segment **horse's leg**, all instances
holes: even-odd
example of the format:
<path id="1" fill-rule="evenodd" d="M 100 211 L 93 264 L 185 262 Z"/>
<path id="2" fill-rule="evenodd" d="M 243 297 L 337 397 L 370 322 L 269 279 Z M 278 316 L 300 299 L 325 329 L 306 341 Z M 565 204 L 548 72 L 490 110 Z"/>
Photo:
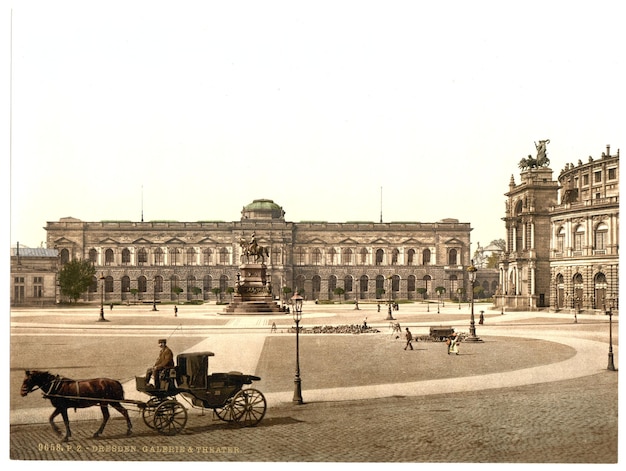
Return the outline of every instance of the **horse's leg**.
<path id="1" fill-rule="evenodd" d="M 127 410 L 119 403 L 111 403 L 111 406 L 114 408 L 123 415 L 126 420 L 127 424 L 127 435 L 131 435 L 132 433 L 132 424 Z"/>
<path id="2" fill-rule="evenodd" d="M 101 404 L 100 407 L 102 412 L 103 418 L 103 420 L 100 427 L 93 436 L 95 438 L 99 437 L 100 435 L 103 431 L 110 416 L 110 415 L 107 404 Z"/>
<path id="3" fill-rule="evenodd" d="M 61 410 L 57 407 L 53 412 L 49 418 L 49 422 L 51 425 L 53 429 L 58 435 L 62 435 L 61 431 L 60 430 L 56 425 L 54 422 L 55 417 L 61 413 Z"/>
<path id="4" fill-rule="evenodd" d="M 69 420 L 67 412 L 67 408 L 64 408 L 60 410 L 66 429 L 66 434 L 63 440 L 63 442 L 67 442 L 71 436 L 71 431 L 70 429 Z"/>

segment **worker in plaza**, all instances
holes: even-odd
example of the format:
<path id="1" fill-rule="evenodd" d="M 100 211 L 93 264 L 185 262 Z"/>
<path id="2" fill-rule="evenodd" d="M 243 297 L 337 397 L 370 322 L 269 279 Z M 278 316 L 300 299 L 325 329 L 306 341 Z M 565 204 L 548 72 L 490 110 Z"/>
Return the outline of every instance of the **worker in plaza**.
<path id="1" fill-rule="evenodd" d="M 160 348 L 159 355 L 153 366 L 147 370 L 145 381 L 147 386 L 149 383 L 151 378 L 154 374 L 154 382 L 156 388 L 160 388 L 159 381 L 161 372 L 166 369 L 174 367 L 174 362 L 172 350 L 167 345 L 167 339 L 159 339 L 158 341 Z"/>

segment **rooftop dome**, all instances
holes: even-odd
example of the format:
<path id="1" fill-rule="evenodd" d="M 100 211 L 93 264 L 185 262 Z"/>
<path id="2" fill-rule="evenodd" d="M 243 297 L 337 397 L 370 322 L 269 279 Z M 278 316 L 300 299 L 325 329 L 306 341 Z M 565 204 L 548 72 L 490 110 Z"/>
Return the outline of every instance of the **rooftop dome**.
<path id="1" fill-rule="evenodd" d="M 284 212 L 281 206 L 280 206 L 269 199 L 255 199 L 253 202 L 245 206 L 242 210 L 242 220 L 251 219 L 284 219 Z"/>

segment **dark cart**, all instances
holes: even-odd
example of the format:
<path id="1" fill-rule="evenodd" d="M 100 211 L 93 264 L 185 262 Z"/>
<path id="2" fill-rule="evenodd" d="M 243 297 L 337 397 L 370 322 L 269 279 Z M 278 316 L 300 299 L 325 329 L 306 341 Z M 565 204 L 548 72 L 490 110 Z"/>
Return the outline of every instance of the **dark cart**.
<path id="1" fill-rule="evenodd" d="M 430 337 L 432 341 L 444 341 L 448 338 L 454 333 L 454 329 L 451 327 L 447 327 L 440 326 L 436 327 L 430 327 Z"/>
<path id="2" fill-rule="evenodd" d="M 265 398 L 258 389 L 242 387 L 262 378 L 256 376 L 243 374 L 239 372 L 218 373 L 208 374 L 208 359 L 215 354 L 211 352 L 178 354 L 176 367 L 164 370 L 157 380 L 159 384 L 159 388 L 145 384 L 145 377 L 136 377 L 136 390 L 147 394 L 151 397 L 142 409 L 142 416 L 145 424 L 165 435 L 175 435 L 185 427 L 187 420 L 187 411 L 184 405 L 175 398 L 180 395 L 193 407 L 212 409 L 220 420 L 243 426 L 253 426 L 259 423 L 265 415 L 267 406 Z"/>

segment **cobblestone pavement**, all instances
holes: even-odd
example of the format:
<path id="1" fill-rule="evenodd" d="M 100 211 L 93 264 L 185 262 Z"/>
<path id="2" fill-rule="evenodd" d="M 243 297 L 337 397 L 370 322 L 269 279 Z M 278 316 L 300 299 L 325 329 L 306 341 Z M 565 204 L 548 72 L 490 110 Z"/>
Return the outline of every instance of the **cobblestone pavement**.
<path id="1" fill-rule="evenodd" d="M 262 370 L 269 388 L 267 415 L 257 427 L 238 428 L 191 409 L 186 427 L 178 436 L 164 437 L 145 425 L 137 412 L 132 412 L 134 434 L 126 437 L 124 421 L 113 414 L 102 439 L 90 438 L 99 423 L 97 407 L 87 419 L 72 420 L 72 440 L 64 445 L 45 421 L 52 408 L 44 408 L 40 397 L 13 399 L 26 363 L 58 369 L 76 364 L 82 373 L 109 368 L 117 378 L 135 372 L 155 355 L 145 345 L 178 324 L 131 315 L 117 318 L 109 325 L 99 325 L 71 312 L 60 316 L 56 313 L 39 318 L 28 312 L 18 313 L 12 325 L 10 459 L 27 460 L 302 462 L 531 463 L 618 463 L 618 372 L 606 370 L 606 324 L 604 316 L 579 316 L 575 325 L 565 317 L 543 314 L 488 315 L 480 330 L 488 341 L 490 335 L 511 337 L 509 348 L 498 350 L 494 338 L 480 346 L 466 345 L 458 358 L 441 357 L 437 345 L 424 341 L 415 352 L 401 352 L 422 359 L 424 364 L 401 368 L 395 357 L 398 344 L 390 335 L 387 342 L 368 337 L 378 351 L 394 359 L 400 382 L 407 373 L 421 377 L 421 383 L 395 383 L 391 374 L 383 388 L 362 382 L 358 349 L 352 348 L 354 337 L 347 336 L 344 363 L 357 367 L 347 382 L 356 386 L 332 389 L 333 395 L 312 388 L 314 378 L 309 375 L 304 392 L 305 405 L 291 405 L 289 393 L 277 386 L 284 380 L 270 367 L 279 357 L 293 353 L 278 340 L 272 343 L 273 358 L 262 347 L 268 320 L 253 319 L 252 331 L 244 318 L 237 318 L 237 327 L 230 330 L 222 318 L 209 317 L 206 323 L 202 313 L 192 314 L 180 339 L 180 349 L 228 351 L 218 359 L 217 372 L 241 364 L 246 372 Z M 436 316 L 403 308 L 402 326 L 409 325 L 414 333 L 426 332 L 434 320 L 456 326 L 465 318 L 450 308 Z M 127 337 L 132 348 L 116 353 L 130 358 L 100 363 L 97 352 L 79 356 L 89 344 L 101 348 Z M 333 313 L 317 307 L 317 320 L 331 324 L 359 322 L 364 314 L 343 309 Z M 323 349 L 329 342 L 317 336 L 302 339 Z M 330 365 L 336 357 L 336 350 L 326 352 L 325 361 Z M 449 370 L 443 377 L 437 367 L 443 359 Z M 246 335 L 241 356 L 236 354 L 241 335 Z M 305 363 L 311 375 L 316 365 Z M 67 354 L 59 357 L 49 349 Z M 377 325 L 371 314 L 369 324 Z M 212 330 L 217 323 L 223 331 Z"/>
<path id="2" fill-rule="evenodd" d="M 161 437 L 134 417 L 134 435 L 126 437 L 124 420 L 112 419 L 102 439 L 89 438 L 99 423 L 92 421 L 73 422 L 73 436 L 70 444 L 61 444 L 47 424 L 11 426 L 11 459 L 42 460 L 188 461 L 225 461 L 386 462 L 449 463 L 453 462 L 534 463 L 617 463 L 617 437 L 617 373 L 608 371 L 582 378 L 527 386 L 461 393 L 411 397 L 394 397 L 372 400 L 308 403 L 300 406 L 288 405 L 268 409 L 265 419 L 255 428 L 237 428 L 206 416 L 190 415 L 187 425 L 181 434 L 173 437 Z"/>

